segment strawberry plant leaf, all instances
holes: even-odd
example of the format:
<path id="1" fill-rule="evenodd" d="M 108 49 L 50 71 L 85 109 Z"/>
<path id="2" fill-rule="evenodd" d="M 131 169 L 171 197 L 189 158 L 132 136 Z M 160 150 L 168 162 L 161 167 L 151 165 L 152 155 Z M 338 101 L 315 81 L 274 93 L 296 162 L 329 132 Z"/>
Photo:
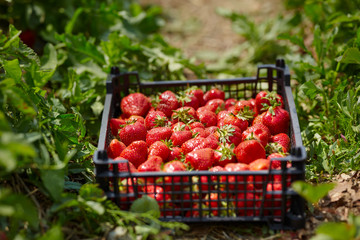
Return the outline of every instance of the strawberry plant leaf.
<path id="1" fill-rule="evenodd" d="M 62 230 L 60 225 L 55 225 L 50 229 L 43 235 L 37 240 L 46 240 L 50 239 L 55 240 L 63 240 L 64 238 Z"/>
<path id="2" fill-rule="evenodd" d="M 63 192 L 65 179 L 64 180 L 65 174 L 65 173 L 64 169 L 53 169 L 55 170 L 49 169 L 45 169 L 41 170 L 41 178 L 45 187 L 50 194 L 53 199 L 57 201 L 61 198 L 61 193 Z"/>
<path id="3" fill-rule="evenodd" d="M 13 59 L 15 60 L 5 61 L 3 66 L 6 72 L 6 76 L 7 76 L 14 79 L 17 82 L 21 81 L 22 72 L 20 67 L 19 64 L 19 60 L 17 59 Z"/>
<path id="4" fill-rule="evenodd" d="M 357 48 L 352 47 L 347 49 L 342 56 L 339 57 L 335 60 L 341 63 L 350 64 L 360 64 L 360 50 Z"/>
<path id="5" fill-rule="evenodd" d="M 160 209 L 158 204 L 156 200 L 146 195 L 144 195 L 140 198 L 135 200 L 132 204 L 130 208 L 131 213 L 132 212 L 139 213 L 146 213 L 148 212 L 153 216 L 157 218 L 160 217 Z"/>
<path id="6" fill-rule="evenodd" d="M 308 201 L 315 204 L 316 203 L 322 198 L 332 189 L 335 187 L 335 183 L 327 183 L 319 184 L 316 186 L 314 186 L 310 184 L 303 181 L 297 181 L 292 184 L 292 188 L 299 194 L 303 197 Z"/>

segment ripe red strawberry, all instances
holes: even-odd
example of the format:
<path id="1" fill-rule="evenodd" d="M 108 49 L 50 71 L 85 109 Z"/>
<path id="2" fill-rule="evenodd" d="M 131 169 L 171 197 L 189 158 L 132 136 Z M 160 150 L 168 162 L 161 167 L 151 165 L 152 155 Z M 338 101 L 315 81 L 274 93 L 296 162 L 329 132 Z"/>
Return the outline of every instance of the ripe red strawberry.
<path id="1" fill-rule="evenodd" d="M 252 126 L 248 127 L 242 134 L 242 141 L 254 139 L 259 141 L 263 146 L 264 147 L 266 146 L 271 136 L 270 130 L 264 125 L 260 123 L 257 123 Z"/>
<path id="2" fill-rule="evenodd" d="M 187 92 L 194 95 L 199 101 L 199 107 L 205 105 L 203 98 L 204 94 L 203 90 L 195 87 L 191 87 L 191 88 L 186 90 L 186 92 Z"/>
<path id="3" fill-rule="evenodd" d="M 127 122 L 140 123 L 144 125 L 145 125 L 145 121 L 144 117 L 135 115 L 131 115 L 126 121 Z"/>
<path id="4" fill-rule="evenodd" d="M 173 146 L 180 146 L 185 142 L 191 139 L 193 135 L 191 131 L 185 130 L 181 131 L 174 131 L 171 136 L 170 139 L 172 142 Z"/>
<path id="5" fill-rule="evenodd" d="M 134 115 L 141 116 L 145 117 L 148 112 L 150 109 L 151 103 L 149 99 L 144 94 L 140 93 L 133 93 L 124 97 L 121 101 L 121 109 L 124 114 L 128 116 Z"/>
<path id="6" fill-rule="evenodd" d="M 258 123 L 263 124 L 263 118 L 266 113 L 267 112 L 264 112 L 260 114 L 255 117 L 252 122 L 252 125 L 258 124 L 260 124 Z"/>
<path id="7" fill-rule="evenodd" d="M 264 170 L 268 170 L 270 165 L 270 161 L 267 159 L 257 159 L 249 164 L 249 167 L 251 171 L 257 171 Z M 251 182 L 254 184 L 255 188 L 259 189 L 263 187 L 263 185 L 266 180 L 266 176 L 264 175 L 255 175 L 249 177 L 249 182 Z"/>
<path id="8" fill-rule="evenodd" d="M 281 161 L 277 160 L 272 160 L 271 165 L 272 168 L 275 169 L 281 169 Z M 273 158 L 281 158 L 285 157 L 285 155 L 281 153 L 274 153 L 270 154 L 267 158 L 269 160 L 271 160 Z"/>
<path id="9" fill-rule="evenodd" d="M 226 197 L 226 193 L 210 193 L 210 195 L 207 195 L 204 200 L 205 200 L 205 202 L 206 206 L 210 207 L 211 211 L 211 214 L 214 216 L 228 216 L 228 214 L 231 216 L 235 214 L 234 211 L 234 207 L 231 203 L 227 201 Z M 228 205 L 231 204 L 231 206 Z"/>
<path id="10" fill-rule="evenodd" d="M 235 105 L 235 110 L 239 112 L 240 111 L 244 110 L 246 106 L 247 107 L 248 107 L 250 111 L 256 112 L 256 109 L 255 104 L 252 103 L 255 103 L 250 100 L 242 100 L 238 101 Z"/>
<path id="11" fill-rule="evenodd" d="M 224 178 L 223 181 L 229 183 L 228 185 L 229 189 L 233 190 L 234 189 L 244 190 L 245 189 L 249 189 L 253 188 L 253 186 L 247 183 L 247 177 L 239 174 L 240 175 L 231 175 L 225 176 L 224 174 Z M 248 164 L 240 163 L 229 163 L 224 167 L 225 171 L 232 172 L 247 171 L 250 169 L 249 168 Z M 225 185 L 223 188 L 226 187 Z"/>
<path id="12" fill-rule="evenodd" d="M 279 133 L 287 133 L 289 129 L 290 119 L 289 112 L 288 112 L 284 109 L 278 106 L 274 107 L 276 108 L 271 108 L 265 112 L 264 116 L 262 118 L 262 123 L 269 128 L 270 131 L 272 135 L 275 135 Z"/>
<path id="13" fill-rule="evenodd" d="M 149 146 L 148 153 L 149 156 L 157 156 L 161 157 L 164 162 L 166 162 L 170 154 L 170 150 L 167 144 L 162 141 L 157 141 L 155 142 Z"/>
<path id="14" fill-rule="evenodd" d="M 204 193 L 210 189 L 214 189 L 222 184 L 226 181 L 226 177 L 219 175 L 214 175 L 208 176 L 204 175 L 200 177 L 201 184 L 201 188 Z M 209 169 L 210 172 L 221 172 L 226 170 L 223 167 L 219 166 L 214 166 Z"/>
<path id="15" fill-rule="evenodd" d="M 231 125 L 236 126 L 241 129 L 241 132 L 245 131 L 248 127 L 249 124 L 248 119 L 245 115 L 244 117 L 241 113 L 239 113 L 236 115 L 232 114 L 234 113 L 229 113 L 229 114 L 223 117 L 221 121 L 218 122 L 217 126 L 220 127 L 226 125 Z"/>
<path id="16" fill-rule="evenodd" d="M 230 107 L 235 106 L 235 105 L 238 101 L 237 100 L 233 98 L 230 98 L 226 100 L 225 103 L 225 110 L 228 110 Z"/>
<path id="17" fill-rule="evenodd" d="M 126 145 L 122 142 L 116 139 L 113 139 L 110 143 L 107 149 L 107 151 L 108 157 L 113 158 L 113 159 L 119 156 L 120 156 L 121 152 L 126 148 Z"/>
<path id="18" fill-rule="evenodd" d="M 180 106 L 186 106 L 194 108 L 195 110 L 199 107 L 200 103 L 197 97 L 191 93 L 187 92 L 180 92 L 178 96 L 178 100 L 180 104 Z"/>
<path id="19" fill-rule="evenodd" d="M 204 128 L 205 130 L 205 127 L 203 123 L 199 122 L 194 122 L 189 125 L 190 129 L 199 128 Z"/>
<path id="20" fill-rule="evenodd" d="M 130 123 L 124 126 L 119 132 L 119 136 L 121 140 L 126 146 L 130 145 L 133 141 L 137 141 L 141 140 L 145 141 L 147 132 L 146 129 L 146 128 L 143 124 L 136 122 L 134 123 Z"/>
<path id="21" fill-rule="evenodd" d="M 220 141 L 218 142 L 225 143 L 234 144 L 236 147 L 242 140 L 241 129 L 236 126 L 230 125 L 222 125 L 214 134 L 214 136 Z"/>
<path id="22" fill-rule="evenodd" d="M 129 162 L 118 163 L 117 166 L 118 164 L 118 171 L 121 172 L 137 172 L 137 168 L 129 161 L 122 157 L 117 157 L 112 160 L 116 161 L 121 160 L 125 160 Z M 110 165 L 109 168 L 111 170 L 113 170 L 113 165 Z"/>
<path id="23" fill-rule="evenodd" d="M 226 110 L 222 110 L 224 111 L 220 111 L 217 115 L 217 119 L 218 123 L 222 121 L 229 113 L 230 115 L 230 111 Z"/>
<path id="24" fill-rule="evenodd" d="M 197 115 L 195 109 L 191 107 L 189 107 L 185 106 L 187 107 L 182 107 L 175 110 L 173 112 L 171 116 L 171 119 L 173 123 L 175 123 L 179 121 L 184 123 L 188 123 L 197 119 Z"/>
<path id="25" fill-rule="evenodd" d="M 213 112 L 217 113 L 225 109 L 225 103 L 223 99 L 212 99 L 208 101 L 205 105 L 205 107 Z"/>
<path id="26" fill-rule="evenodd" d="M 275 103 L 281 106 L 282 109 L 284 106 L 282 97 L 274 91 L 271 92 L 267 91 L 260 91 L 256 96 L 255 100 L 256 110 L 259 114 L 266 111 L 270 106 L 275 106 Z"/>
<path id="27" fill-rule="evenodd" d="M 143 194 L 145 194 L 152 198 L 154 198 L 158 203 L 161 209 L 162 208 L 164 207 L 164 204 L 168 204 L 171 199 L 171 197 L 170 195 L 165 193 L 163 188 L 161 186 L 153 185 L 146 185 L 143 189 Z"/>
<path id="28" fill-rule="evenodd" d="M 139 172 L 146 172 L 161 171 L 161 165 L 163 162 L 161 157 L 157 156 L 148 156 L 148 159 L 139 166 L 138 169 Z M 148 181 L 150 179 L 149 177 Z"/>
<path id="29" fill-rule="evenodd" d="M 109 124 L 110 122 L 110 127 L 112 135 L 115 137 L 117 137 L 120 129 L 122 128 L 121 126 L 125 124 L 125 120 L 123 119 L 115 118 L 111 118 Z"/>
<path id="30" fill-rule="evenodd" d="M 173 110 L 175 110 L 179 107 L 179 103 L 175 94 L 171 91 L 168 90 L 160 94 L 158 101 L 154 104 L 156 105 L 154 106 L 156 110 L 164 112 L 167 117 L 170 118 L 173 112 Z"/>
<path id="31" fill-rule="evenodd" d="M 215 150 L 214 157 L 214 166 L 219 166 L 224 167 L 229 163 L 235 163 L 237 162 L 236 157 L 233 151 L 234 151 L 235 145 L 233 144 L 225 144 L 227 143 L 217 146 L 219 147 Z"/>
<path id="32" fill-rule="evenodd" d="M 176 131 L 190 130 L 190 127 L 184 123 L 182 122 L 179 122 L 175 123 L 171 125 L 171 129 L 173 132 Z"/>
<path id="33" fill-rule="evenodd" d="M 147 130 L 149 130 L 155 127 L 162 127 L 166 126 L 169 122 L 168 118 L 166 116 L 163 112 L 152 110 L 154 111 L 149 111 L 145 119 L 145 125 Z"/>
<path id="34" fill-rule="evenodd" d="M 266 215 L 277 216 L 281 216 L 281 207 L 282 199 L 280 191 L 282 191 L 282 184 L 280 183 L 268 183 L 267 186 L 267 194 L 265 195 L 264 208 L 264 214 Z M 274 194 L 275 190 L 277 193 L 279 190 L 279 194 Z"/>
<path id="35" fill-rule="evenodd" d="M 214 135 L 215 134 L 210 134 L 209 136 L 205 138 L 205 147 L 208 148 L 217 149 L 218 145 L 219 145 L 219 141 L 217 139 Z"/>
<path id="36" fill-rule="evenodd" d="M 209 100 L 216 99 L 220 99 L 225 100 L 225 95 L 224 91 L 220 90 L 216 88 L 214 88 L 208 91 L 204 94 L 203 98 L 205 102 L 205 105 Z"/>
<path id="37" fill-rule="evenodd" d="M 196 136 L 200 136 L 205 138 L 210 135 L 209 134 L 209 133 L 204 130 L 206 129 L 198 127 L 193 129 L 192 128 L 192 133 Z"/>
<path id="38" fill-rule="evenodd" d="M 148 145 L 149 146 L 155 142 L 158 141 L 163 140 L 167 140 L 171 138 L 172 132 L 170 127 L 157 127 L 148 131 L 146 135 L 146 142 Z"/>
<path id="39" fill-rule="evenodd" d="M 219 128 L 216 126 L 212 126 L 205 128 L 205 130 L 208 134 L 208 135 L 216 133 Z"/>
<path id="40" fill-rule="evenodd" d="M 186 155 L 185 162 L 190 164 L 192 167 L 193 168 L 197 170 L 207 170 L 213 165 L 214 157 L 214 150 L 210 148 L 205 148 L 203 149 L 195 150 L 191 152 Z"/>
<path id="41" fill-rule="evenodd" d="M 269 153 L 280 152 L 286 153 L 289 152 L 290 148 L 290 139 L 288 135 L 284 133 L 280 133 L 270 137 L 269 144 Z"/>
<path id="42" fill-rule="evenodd" d="M 201 149 L 205 147 L 207 143 L 206 142 L 206 138 L 201 137 L 198 137 L 190 139 L 182 144 L 181 147 L 182 150 L 185 155 L 195 150 Z"/>
<path id="43" fill-rule="evenodd" d="M 141 141 L 135 141 L 125 148 L 119 156 L 128 160 L 137 168 L 144 162 L 146 161 L 148 152 L 147 151 L 147 145 L 145 141 L 139 140 Z"/>
<path id="44" fill-rule="evenodd" d="M 168 158 L 168 161 L 177 160 L 181 160 L 183 157 L 184 156 L 183 153 L 182 149 L 179 147 L 172 147 L 171 151 Z"/>
<path id="45" fill-rule="evenodd" d="M 209 110 L 200 110 L 202 111 L 197 111 L 198 118 L 200 122 L 204 124 L 204 126 L 208 127 L 212 126 L 216 126 L 217 124 L 217 117 L 216 113 Z"/>
<path id="46" fill-rule="evenodd" d="M 259 158 L 266 158 L 266 153 L 264 148 L 261 144 L 261 143 L 256 140 L 247 140 L 243 142 L 242 142 L 235 148 L 234 153 L 236 154 L 237 160 L 239 163 L 243 163 L 248 164 Z"/>
<path id="47" fill-rule="evenodd" d="M 236 199 L 234 202 L 237 208 L 237 212 L 239 216 L 258 216 L 260 212 L 259 210 L 261 206 L 261 201 L 258 196 L 250 192 L 245 193 L 241 193 L 237 194 Z"/>
<path id="48" fill-rule="evenodd" d="M 174 176 L 167 176 L 163 178 L 166 185 L 165 188 L 166 192 L 173 191 L 179 191 L 181 188 L 181 183 L 189 182 L 188 181 L 188 177 Z M 186 171 L 186 167 L 183 162 L 176 160 L 175 161 L 171 161 L 164 164 L 163 169 L 164 172 L 172 173 L 173 172 Z"/>

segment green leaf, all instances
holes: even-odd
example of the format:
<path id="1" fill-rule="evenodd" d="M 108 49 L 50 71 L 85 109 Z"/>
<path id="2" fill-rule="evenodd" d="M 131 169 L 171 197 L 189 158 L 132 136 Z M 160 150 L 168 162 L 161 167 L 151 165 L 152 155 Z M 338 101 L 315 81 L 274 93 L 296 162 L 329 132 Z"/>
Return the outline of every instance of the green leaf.
<path id="1" fill-rule="evenodd" d="M 321 225 L 316 229 L 316 233 L 323 237 L 321 239 L 342 240 L 349 240 L 354 239 L 356 231 L 356 227 L 347 223 L 339 222 L 329 222 Z M 315 237 L 316 238 L 312 238 L 312 240 L 315 239 L 320 239 Z"/>
<path id="2" fill-rule="evenodd" d="M 13 59 L 15 60 L 5 61 L 4 64 L 4 68 L 8 77 L 13 78 L 16 82 L 20 82 L 21 80 L 22 72 L 19 63 L 18 59 Z"/>
<path id="3" fill-rule="evenodd" d="M 80 15 L 84 10 L 84 8 L 80 8 L 82 7 L 78 8 L 77 8 L 71 19 L 67 24 L 65 28 L 65 33 L 67 34 L 71 34 L 73 30 L 75 23 L 77 22 Z"/>
<path id="4" fill-rule="evenodd" d="M 50 194 L 53 199 L 57 201 L 61 198 L 61 193 L 63 192 L 64 186 L 64 173 L 65 175 L 64 169 L 54 169 L 56 170 L 48 169 L 42 169 L 41 172 L 41 178 L 44 185 L 47 190 Z"/>
<path id="5" fill-rule="evenodd" d="M 49 239 L 54 240 L 60 240 L 64 239 L 63 233 L 60 225 L 55 225 L 42 236 L 37 240 L 47 240 Z"/>
<path id="6" fill-rule="evenodd" d="M 144 195 L 140 198 L 135 200 L 132 204 L 130 208 L 131 213 L 132 212 L 141 213 L 147 213 L 147 212 L 151 213 L 154 217 L 159 218 L 160 216 L 160 209 L 158 204 L 156 200 L 146 195 Z"/>
<path id="7" fill-rule="evenodd" d="M 104 214 L 105 210 L 104 206 L 101 203 L 93 201 L 87 201 L 86 200 L 85 205 L 89 207 L 95 212 L 100 215 Z"/>
<path id="8" fill-rule="evenodd" d="M 96 201 L 103 200 L 104 198 L 104 193 L 96 184 L 92 184 L 88 183 L 90 184 L 84 184 L 81 188 L 79 192 L 79 194 L 83 199 L 88 200 Z"/>
<path id="9" fill-rule="evenodd" d="M 357 48 L 352 47 L 347 49 L 342 56 L 339 57 L 335 60 L 341 63 L 352 64 L 360 64 L 360 50 Z"/>
<path id="10" fill-rule="evenodd" d="M 293 191 L 294 190 L 295 191 L 303 197 L 308 201 L 312 203 L 316 203 L 322 198 L 327 195 L 328 192 L 335 187 L 335 183 L 325 183 L 314 186 L 310 184 L 303 181 L 297 181 L 292 184 Z"/>
<path id="11" fill-rule="evenodd" d="M 78 182 L 66 181 L 65 180 L 64 189 L 71 190 L 80 190 L 80 189 L 82 185 L 82 184 Z"/>

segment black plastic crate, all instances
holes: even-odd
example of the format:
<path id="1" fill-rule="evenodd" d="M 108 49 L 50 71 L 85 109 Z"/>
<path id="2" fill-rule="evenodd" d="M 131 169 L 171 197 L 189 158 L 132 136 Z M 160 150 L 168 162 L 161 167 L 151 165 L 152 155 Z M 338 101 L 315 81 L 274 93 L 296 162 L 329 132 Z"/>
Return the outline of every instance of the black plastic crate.
<path id="1" fill-rule="evenodd" d="M 135 199 L 145 194 L 156 197 L 160 206 L 162 220 L 169 221 L 194 222 L 241 222 L 266 222 L 273 230 L 303 228 L 305 224 L 304 201 L 298 194 L 291 189 L 291 183 L 297 180 L 304 180 L 306 152 L 302 142 L 296 110 L 290 84 L 290 73 L 283 60 L 277 60 L 276 65 L 259 65 L 256 77 L 225 79 L 211 79 L 180 81 L 165 81 L 141 82 L 136 72 L 120 73 L 118 68 L 113 67 L 106 84 L 107 90 L 97 151 L 94 155 L 94 161 L 96 168 L 96 179 L 108 198 L 113 200 L 120 208 L 127 210 Z M 283 96 L 285 109 L 290 113 L 290 126 L 289 133 L 292 148 L 290 154 L 284 158 L 275 160 L 281 160 L 281 170 L 225 172 L 193 171 L 171 173 L 159 172 L 132 173 L 128 172 L 119 172 L 117 164 L 124 161 L 115 161 L 107 157 L 106 149 L 109 143 L 113 138 L 109 125 L 109 120 L 120 115 L 120 99 L 128 94 L 130 89 L 141 92 L 148 96 L 167 90 L 177 91 L 182 90 L 190 86 L 197 86 L 206 91 L 215 85 L 221 87 L 225 94 L 225 98 L 247 99 L 254 97 L 261 90 L 275 90 Z"/>

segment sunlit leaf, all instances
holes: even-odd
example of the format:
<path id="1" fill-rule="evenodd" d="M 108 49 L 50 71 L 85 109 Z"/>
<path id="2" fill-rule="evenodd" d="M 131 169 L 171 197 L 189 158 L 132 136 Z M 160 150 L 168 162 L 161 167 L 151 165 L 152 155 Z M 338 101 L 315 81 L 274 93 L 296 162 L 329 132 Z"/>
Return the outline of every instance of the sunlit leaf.
<path id="1" fill-rule="evenodd" d="M 292 188 L 303 197 L 308 201 L 312 203 L 316 203 L 322 198 L 327 195 L 328 192 L 335 187 L 335 183 L 327 183 L 319 184 L 315 186 L 309 183 L 307 183 L 303 181 L 297 181 L 292 184 Z"/>

